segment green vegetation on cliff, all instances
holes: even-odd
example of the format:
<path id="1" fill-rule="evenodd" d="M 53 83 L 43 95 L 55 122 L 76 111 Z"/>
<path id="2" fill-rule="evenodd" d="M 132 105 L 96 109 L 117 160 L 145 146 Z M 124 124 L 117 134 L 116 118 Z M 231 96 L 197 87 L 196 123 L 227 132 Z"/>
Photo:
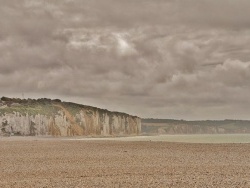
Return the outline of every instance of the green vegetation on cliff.
<path id="1" fill-rule="evenodd" d="M 19 99 L 15 99 L 4 97 L 2 97 L 0 101 L 0 115 L 3 114 L 7 114 L 17 112 L 15 113 L 19 113 L 22 115 L 27 115 L 25 114 L 34 115 L 39 114 L 46 115 L 51 116 L 49 115 L 54 115 L 58 113 L 59 108 L 52 105 L 52 103 L 56 100 L 42 99 L 35 100 L 33 99 L 22 99 L 24 100 Z"/>
<path id="2" fill-rule="evenodd" d="M 92 113 L 97 111 L 100 113 L 106 113 L 115 115 L 130 116 L 132 115 L 120 112 L 112 112 L 105 109 L 102 109 L 95 107 L 69 102 L 63 102 L 59 99 L 50 99 L 46 98 L 32 99 L 26 99 L 14 98 L 2 97 L 0 100 L 0 114 L 7 113 L 19 112 L 20 114 L 24 115 L 28 113 L 32 115 L 38 114 L 49 115 L 53 115 L 57 114 L 60 109 L 60 108 L 54 105 L 55 104 L 60 104 L 68 110 L 72 115 L 76 115 L 82 109 L 88 110 L 90 111 L 86 113 L 91 113 L 90 115 L 94 115 Z M 136 116 L 131 116 L 134 117 L 138 117 Z"/>

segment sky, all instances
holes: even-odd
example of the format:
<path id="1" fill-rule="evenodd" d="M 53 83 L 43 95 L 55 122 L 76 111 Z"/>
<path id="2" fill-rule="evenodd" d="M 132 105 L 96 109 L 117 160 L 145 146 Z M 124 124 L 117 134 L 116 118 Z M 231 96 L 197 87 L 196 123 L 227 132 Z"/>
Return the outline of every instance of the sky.
<path id="1" fill-rule="evenodd" d="M 25 98 L 57 98 L 67 101 L 104 108 L 113 111 L 120 111 L 146 118 L 165 118 L 195 120 L 208 119 L 250 119 L 250 0 L 244 0 L 80 0 L 0 0 L 0 95 L 5 96 L 22 98 L 22 92 Z"/>

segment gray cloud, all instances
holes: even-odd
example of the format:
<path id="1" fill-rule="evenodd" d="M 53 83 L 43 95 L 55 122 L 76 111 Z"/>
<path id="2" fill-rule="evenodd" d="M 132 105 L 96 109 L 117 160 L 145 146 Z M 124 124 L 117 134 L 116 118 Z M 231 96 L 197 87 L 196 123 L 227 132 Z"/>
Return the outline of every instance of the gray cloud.
<path id="1" fill-rule="evenodd" d="M 250 2 L 246 0 L 235 1 L 231 0 L 202 0 L 172 1 L 158 0 L 154 1 L 148 0 L 105 0 L 101 1 L 63 0 L 58 1 L 38 0 L 12 0 L 8 1 L 0 1 L 0 87 L 2 95 L 18 97 L 24 92 L 26 97 L 55 97 L 71 101 L 135 114 L 144 117 L 197 119 L 211 119 L 238 118 L 249 119 L 250 103 L 248 96 L 250 92 L 250 85 L 248 81 L 250 77 L 250 29 L 249 12 Z"/>
<path id="2" fill-rule="evenodd" d="M 180 11 L 182 11 L 180 15 L 180 19 L 184 22 L 188 24 L 192 24 L 201 26 L 202 25 L 206 27 L 216 27 L 229 29 L 244 29 L 250 27 L 250 22 L 248 18 L 250 16 L 249 9 L 250 2 L 247 0 L 240 0 L 236 1 L 232 0 L 221 0 L 217 1 L 213 0 L 199 0 L 201 1 L 190 0 L 182 1 L 180 0 L 179 3 Z"/>

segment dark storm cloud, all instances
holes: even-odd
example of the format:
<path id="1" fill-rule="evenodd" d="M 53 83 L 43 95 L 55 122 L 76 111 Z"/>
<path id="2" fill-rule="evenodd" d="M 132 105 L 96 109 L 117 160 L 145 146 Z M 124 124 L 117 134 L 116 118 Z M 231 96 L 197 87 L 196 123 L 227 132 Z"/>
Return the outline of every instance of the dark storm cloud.
<path id="1" fill-rule="evenodd" d="M 241 118 L 248 119 L 250 101 L 247 96 L 250 92 L 250 85 L 248 81 L 250 77 L 250 29 L 249 12 L 250 2 L 246 0 L 211 0 L 177 0 L 173 1 L 159 0 L 105 0 L 101 1 L 69 0 L 13 0 L 5 1 L 1 0 L 0 13 L 0 87 L 2 95 L 19 96 L 24 92 L 26 97 L 57 97 L 63 99 L 136 114 L 145 117 L 155 117 L 199 119 L 214 118 Z"/>

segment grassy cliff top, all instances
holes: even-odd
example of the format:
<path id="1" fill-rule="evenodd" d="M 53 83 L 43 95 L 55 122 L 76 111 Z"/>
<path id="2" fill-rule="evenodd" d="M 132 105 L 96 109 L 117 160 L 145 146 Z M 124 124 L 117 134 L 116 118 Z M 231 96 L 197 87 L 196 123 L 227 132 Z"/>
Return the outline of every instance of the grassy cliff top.
<path id="1" fill-rule="evenodd" d="M 125 116 L 129 116 L 138 118 L 137 116 L 133 116 L 125 113 L 113 111 L 109 111 L 109 110 L 80 104 L 69 102 L 64 102 L 59 99 L 50 99 L 46 98 L 32 99 L 26 99 L 14 98 L 2 97 L 0 100 L 0 114 L 3 113 L 10 113 L 14 111 L 17 112 L 24 114 L 24 113 L 35 114 L 39 113 L 45 115 L 56 114 L 60 108 L 56 106 L 56 104 L 60 104 L 62 106 L 66 108 L 73 114 L 80 111 L 82 109 L 94 111 L 98 111 L 100 113 L 107 113 L 107 114 L 111 113 L 116 115 Z"/>

